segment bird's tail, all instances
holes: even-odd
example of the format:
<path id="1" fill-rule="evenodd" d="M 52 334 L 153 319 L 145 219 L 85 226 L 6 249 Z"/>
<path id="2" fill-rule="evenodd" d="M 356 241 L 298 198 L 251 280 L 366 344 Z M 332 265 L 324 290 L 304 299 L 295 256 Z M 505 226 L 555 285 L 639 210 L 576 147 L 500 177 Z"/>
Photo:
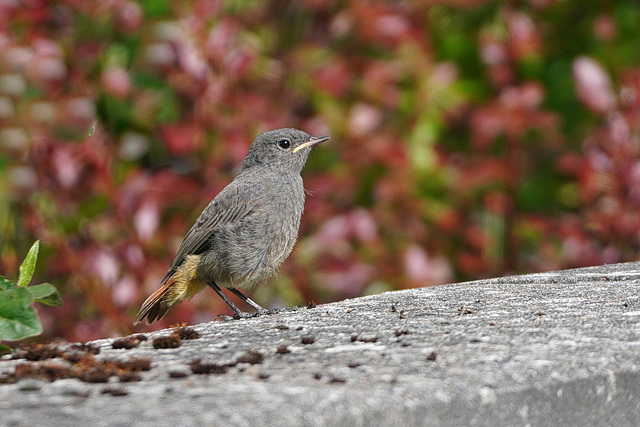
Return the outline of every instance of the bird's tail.
<path id="1" fill-rule="evenodd" d="M 147 325 L 164 317 L 169 310 L 183 301 L 190 299 L 203 288 L 207 285 L 196 277 L 196 267 L 199 260 L 199 255 L 189 255 L 175 272 L 169 272 L 161 282 L 161 287 L 148 297 L 142 305 L 136 318 L 133 324 L 135 325 L 142 321 L 146 317 Z"/>

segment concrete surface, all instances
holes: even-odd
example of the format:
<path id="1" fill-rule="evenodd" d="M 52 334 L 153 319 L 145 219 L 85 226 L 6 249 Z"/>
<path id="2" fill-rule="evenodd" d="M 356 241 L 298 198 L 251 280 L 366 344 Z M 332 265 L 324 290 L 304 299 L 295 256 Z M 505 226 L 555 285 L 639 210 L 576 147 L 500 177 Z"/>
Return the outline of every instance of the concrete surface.
<path id="1" fill-rule="evenodd" d="M 150 340 L 131 350 L 111 349 L 112 339 L 97 341 L 102 350 L 99 357 L 122 358 L 145 356 L 152 360 L 152 370 L 143 373 L 140 382 L 93 384 L 70 378 L 49 383 L 29 379 L 0 386 L 0 426 L 69 425 L 199 426 L 204 425 L 253 426 L 335 425 L 358 426 L 381 425 L 578 426 L 640 426 L 640 262 L 547 273 L 503 278 L 386 293 L 259 318 L 195 325 L 202 337 L 182 342 L 181 348 L 154 350 Z M 194 360 L 222 364 L 236 360 L 250 348 L 265 357 L 260 364 L 238 363 L 223 374 L 194 375 L 188 365 Z M 0 360 L 0 372 L 11 372 L 21 360 Z M 124 396 L 101 393 L 106 387 L 117 388 Z M 290 353 L 276 353 L 279 345 L 285 345 Z M 150 338 L 169 334 L 160 331 L 148 334 Z M 169 373 L 185 376 L 171 379 Z"/>

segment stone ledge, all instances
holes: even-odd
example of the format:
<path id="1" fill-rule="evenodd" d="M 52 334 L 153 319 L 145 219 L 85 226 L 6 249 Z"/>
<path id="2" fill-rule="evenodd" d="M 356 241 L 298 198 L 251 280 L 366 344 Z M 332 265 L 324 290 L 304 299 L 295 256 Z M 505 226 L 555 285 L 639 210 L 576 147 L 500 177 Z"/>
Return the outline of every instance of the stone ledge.
<path id="1" fill-rule="evenodd" d="M 95 341 L 102 349 L 99 357 L 129 359 L 135 356 L 148 357 L 152 365 L 139 382 L 92 384 L 69 378 L 50 383 L 24 379 L 15 384 L 0 385 L 0 425 L 334 425 L 619 425 L 640 425 L 640 262 L 502 278 L 385 293 L 260 318 L 195 325 L 200 336 L 172 349 L 154 349 L 150 340 L 171 333 L 166 330 L 147 334 L 151 339 L 129 350 L 112 348 L 113 339 Z M 227 365 L 225 374 L 193 374 L 189 364 L 198 358 L 202 364 Z M 0 373 L 10 371 L 23 360 L 0 361 Z M 107 387 L 122 391 L 123 396 L 101 393 Z M 264 357 L 252 361 L 246 358 L 248 349 Z"/>

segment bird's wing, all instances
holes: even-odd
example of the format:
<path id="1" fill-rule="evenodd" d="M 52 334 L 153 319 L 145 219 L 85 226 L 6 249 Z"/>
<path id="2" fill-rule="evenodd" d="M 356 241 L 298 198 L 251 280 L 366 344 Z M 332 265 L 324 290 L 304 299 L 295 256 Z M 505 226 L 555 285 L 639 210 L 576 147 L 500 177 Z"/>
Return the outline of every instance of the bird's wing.
<path id="1" fill-rule="evenodd" d="M 166 277 L 170 276 L 182 263 L 188 255 L 197 255 L 209 249 L 209 242 L 216 229 L 223 224 L 231 224 L 242 219 L 253 211 L 259 199 L 256 195 L 256 189 L 236 181 L 221 191 L 204 210 L 183 240 L 179 248 Z"/>

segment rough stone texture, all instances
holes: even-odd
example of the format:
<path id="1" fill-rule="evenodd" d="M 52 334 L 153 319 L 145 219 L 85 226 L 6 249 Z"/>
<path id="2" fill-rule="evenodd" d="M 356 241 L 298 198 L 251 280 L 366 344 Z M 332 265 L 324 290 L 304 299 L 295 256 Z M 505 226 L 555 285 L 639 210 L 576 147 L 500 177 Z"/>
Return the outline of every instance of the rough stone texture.
<path id="1" fill-rule="evenodd" d="M 153 362 L 152 370 L 144 373 L 142 382 L 89 384 L 71 378 L 50 383 L 28 380 L 0 386 L 0 425 L 249 425 L 488 425 L 523 425 L 640 426 L 640 262 L 555 272 L 503 278 L 386 293 L 266 317 L 196 325 L 201 338 L 182 342 L 180 348 L 156 350 L 148 340 L 133 350 L 111 349 L 111 339 L 98 341 L 102 349 L 100 357 L 148 356 Z M 255 349 L 265 357 L 261 364 L 238 363 L 224 374 L 193 375 L 188 364 L 193 361 L 224 363 L 235 360 L 249 349 Z M 10 371 L 23 360 L 0 361 L 0 372 Z M 126 391 L 125 397 L 100 393 L 106 386 Z M 169 372 L 189 374 L 181 378 L 169 378 Z M 150 338 L 168 334 L 168 330 L 148 334 Z M 285 345 L 290 353 L 278 354 L 279 345 Z"/>

